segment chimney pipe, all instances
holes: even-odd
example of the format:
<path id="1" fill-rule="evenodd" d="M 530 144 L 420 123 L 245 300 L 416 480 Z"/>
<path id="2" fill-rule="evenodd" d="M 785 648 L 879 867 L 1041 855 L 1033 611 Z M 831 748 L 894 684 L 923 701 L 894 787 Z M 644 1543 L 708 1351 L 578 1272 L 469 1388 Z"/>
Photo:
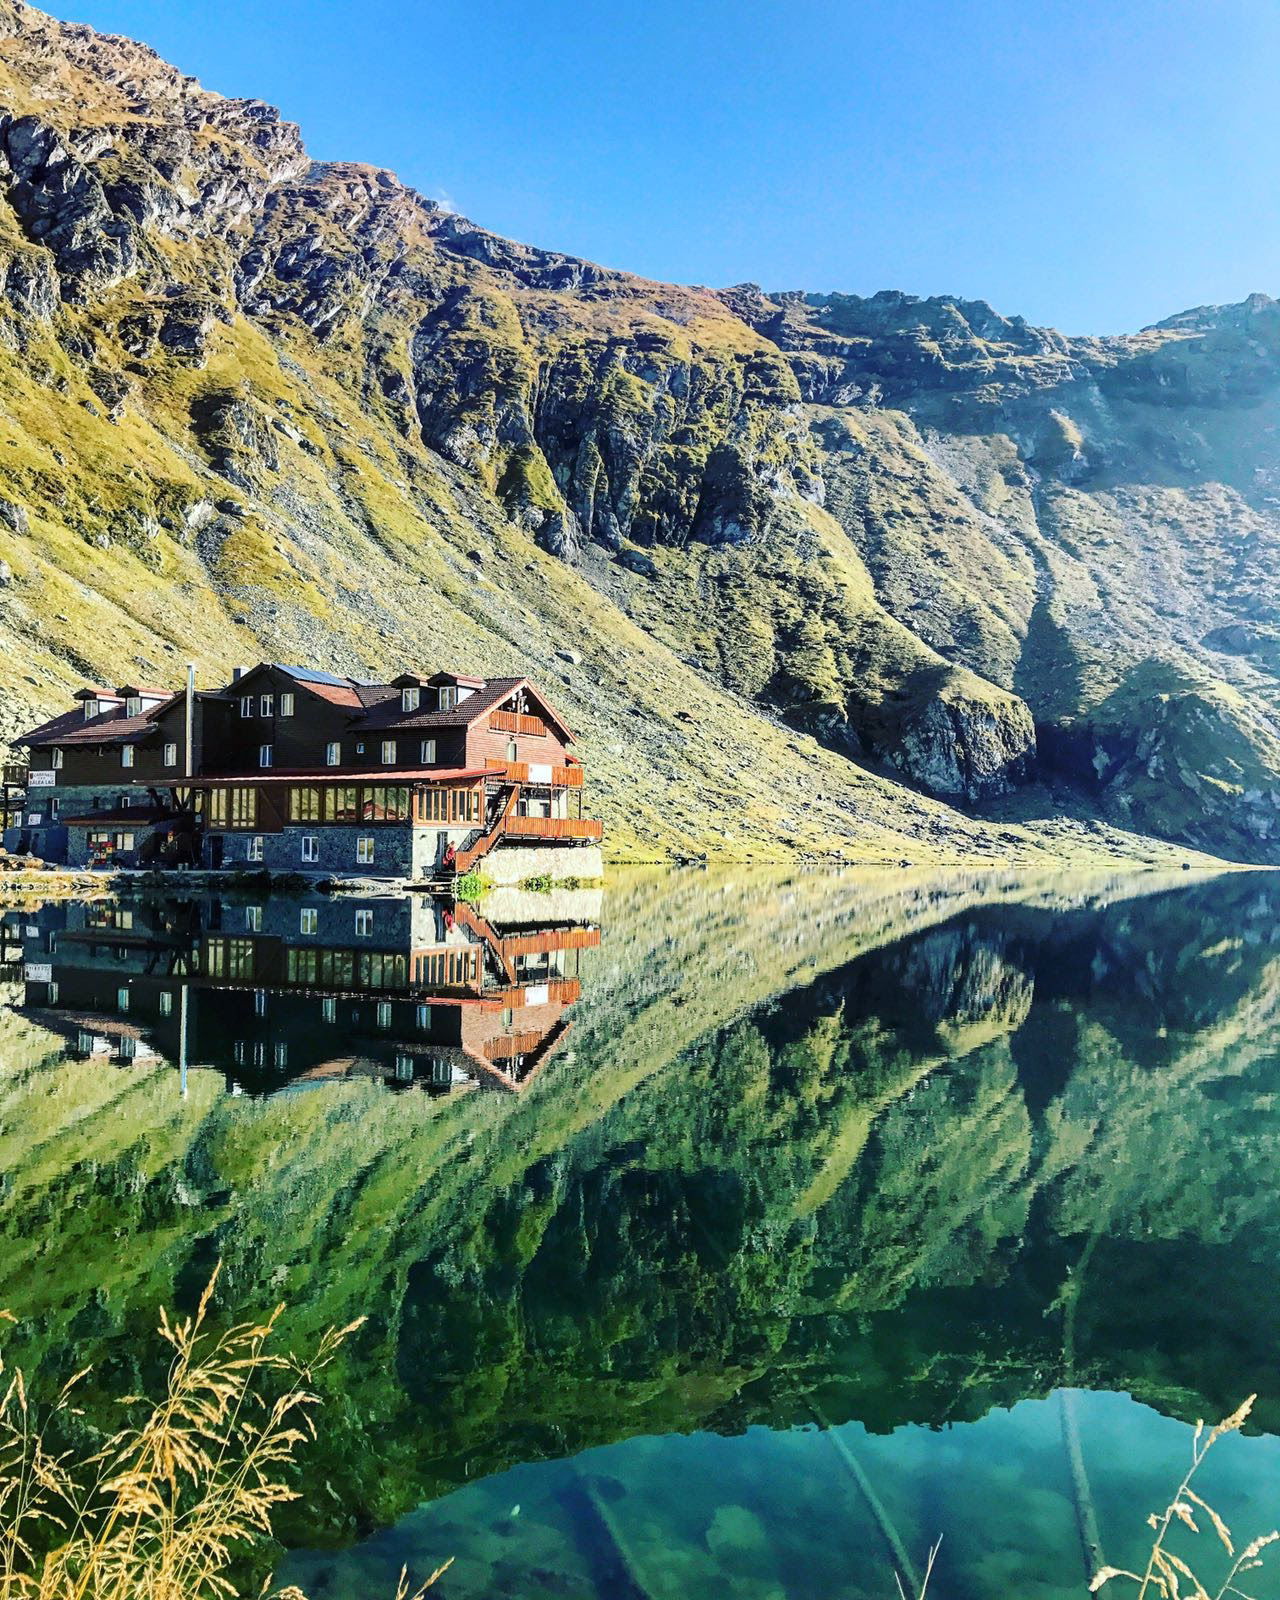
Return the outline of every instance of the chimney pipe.
<path id="1" fill-rule="evenodd" d="M 196 669 L 195 662 L 188 663 L 185 702 L 185 776 L 189 779 L 194 776 L 194 761 L 193 742 Z"/>

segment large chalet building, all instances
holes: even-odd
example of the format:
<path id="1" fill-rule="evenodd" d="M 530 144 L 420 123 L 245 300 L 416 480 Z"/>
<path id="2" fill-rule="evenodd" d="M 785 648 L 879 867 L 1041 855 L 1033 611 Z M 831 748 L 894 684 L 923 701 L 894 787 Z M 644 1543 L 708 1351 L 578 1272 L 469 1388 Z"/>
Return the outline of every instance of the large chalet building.
<path id="1" fill-rule="evenodd" d="M 405 674 L 389 683 L 372 683 L 275 663 L 261 663 L 220 688 L 172 692 L 139 684 L 80 690 L 73 708 L 21 736 L 30 758 L 22 823 L 6 832 L 5 847 L 76 867 L 169 865 L 429 882 L 465 872 L 487 857 L 485 871 L 497 877 L 599 877 L 600 823 L 582 816 L 583 766 L 571 752 L 573 734 L 546 698 L 527 679 Z"/>

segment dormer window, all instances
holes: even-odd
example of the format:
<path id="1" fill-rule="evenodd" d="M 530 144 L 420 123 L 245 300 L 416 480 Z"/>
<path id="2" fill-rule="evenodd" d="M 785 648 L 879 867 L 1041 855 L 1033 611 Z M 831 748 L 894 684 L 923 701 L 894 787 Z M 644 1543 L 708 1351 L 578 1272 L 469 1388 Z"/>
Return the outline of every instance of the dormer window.
<path id="1" fill-rule="evenodd" d="M 100 709 L 100 704 L 97 699 L 89 698 L 84 701 L 84 717 L 86 721 L 92 720 L 99 715 Z"/>
<path id="2" fill-rule="evenodd" d="M 410 713 L 415 712 L 420 708 L 421 692 L 419 687 L 404 687 L 402 691 L 401 704 L 403 713 Z"/>
<path id="3" fill-rule="evenodd" d="M 439 690 L 439 709 L 443 711 L 455 708 L 458 701 L 458 690 L 456 685 L 442 685 Z"/>
<path id="4" fill-rule="evenodd" d="M 140 696 L 130 696 L 126 699 L 125 706 L 125 714 L 129 717 L 135 717 L 141 714 L 143 707 L 143 702 Z"/>

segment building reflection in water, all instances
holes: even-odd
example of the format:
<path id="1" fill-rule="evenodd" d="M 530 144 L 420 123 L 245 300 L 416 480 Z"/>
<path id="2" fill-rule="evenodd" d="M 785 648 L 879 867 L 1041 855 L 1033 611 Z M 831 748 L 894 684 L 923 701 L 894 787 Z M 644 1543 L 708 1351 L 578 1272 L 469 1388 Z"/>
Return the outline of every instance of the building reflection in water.
<path id="1" fill-rule="evenodd" d="M 490 920 L 468 904 L 422 896 L 364 898 L 315 895 L 226 903 L 210 899 L 56 904 L 4 917 L 0 951 L 16 976 L 20 961 L 26 1015 L 66 1037 L 69 1056 L 100 1057 L 120 1067 L 159 1057 L 178 1064 L 184 1085 L 190 1068 L 221 1069 L 232 1094 L 296 1091 L 351 1077 L 376 1078 L 392 1089 L 447 1093 L 476 1087 L 516 1093 L 524 1089 L 563 1047 L 580 992 L 580 953 L 599 944 L 598 895 L 575 894 L 564 918 L 554 897 L 515 893 L 499 897 L 503 921 Z"/>

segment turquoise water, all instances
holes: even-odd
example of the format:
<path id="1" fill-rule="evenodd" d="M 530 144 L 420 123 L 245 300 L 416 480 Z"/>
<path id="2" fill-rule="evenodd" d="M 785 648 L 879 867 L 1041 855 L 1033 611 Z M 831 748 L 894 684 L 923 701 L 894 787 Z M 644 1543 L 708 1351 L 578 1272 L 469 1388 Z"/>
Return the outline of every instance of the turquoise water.
<path id="1" fill-rule="evenodd" d="M 298 958 L 298 903 L 57 908 L 7 919 L 8 984 L 0 1025 L 0 1299 L 22 1317 L 10 1355 L 51 1375 L 91 1362 L 90 1411 L 156 1374 L 146 1351 L 157 1305 L 189 1305 L 220 1259 L 219 1314 L 242 1315 L 284 1299 L 286 1335 L 300 1344 L 355 1314 L 369 1319 L 328 1376 L 320 1437 L 299 1468 L 300 1499 L 280 1517 L 277 1576 L 324 1600 L 392 1594 L 402 1565 L 419 1578 L 452 1557 L 441 1596 L 893 1596 L 938 1547 L 933 1600 L 1080 1595 L 1097 1560 L 1132 1566 L 1187 1461 L 1196 1418 L 1218 1419 L 1256 1390 L 1249 1428 L 1215 1445 L 1199 1486 L 1244 1541 L 1280 1521 L 1280 1393 L 1273 1308 L 1280 1271 L 1280 886 L 1267 874 L 1192 881 L 739 874 L 620 877 L 604 897 L 495 903 L 477 991 L 422 990 L 413 961 L 437 936 L 479 948 L 452 920 L 380 901 L 367 960 Z M 1216 1539 L 1180 1528 L 1175 1549 L 1220 1574 Z M 1253 1596 L 1280 1594 L 1266 1568 L 1243 1586 Z M 219 944 L 258 921 L 255 949 Z"/>

